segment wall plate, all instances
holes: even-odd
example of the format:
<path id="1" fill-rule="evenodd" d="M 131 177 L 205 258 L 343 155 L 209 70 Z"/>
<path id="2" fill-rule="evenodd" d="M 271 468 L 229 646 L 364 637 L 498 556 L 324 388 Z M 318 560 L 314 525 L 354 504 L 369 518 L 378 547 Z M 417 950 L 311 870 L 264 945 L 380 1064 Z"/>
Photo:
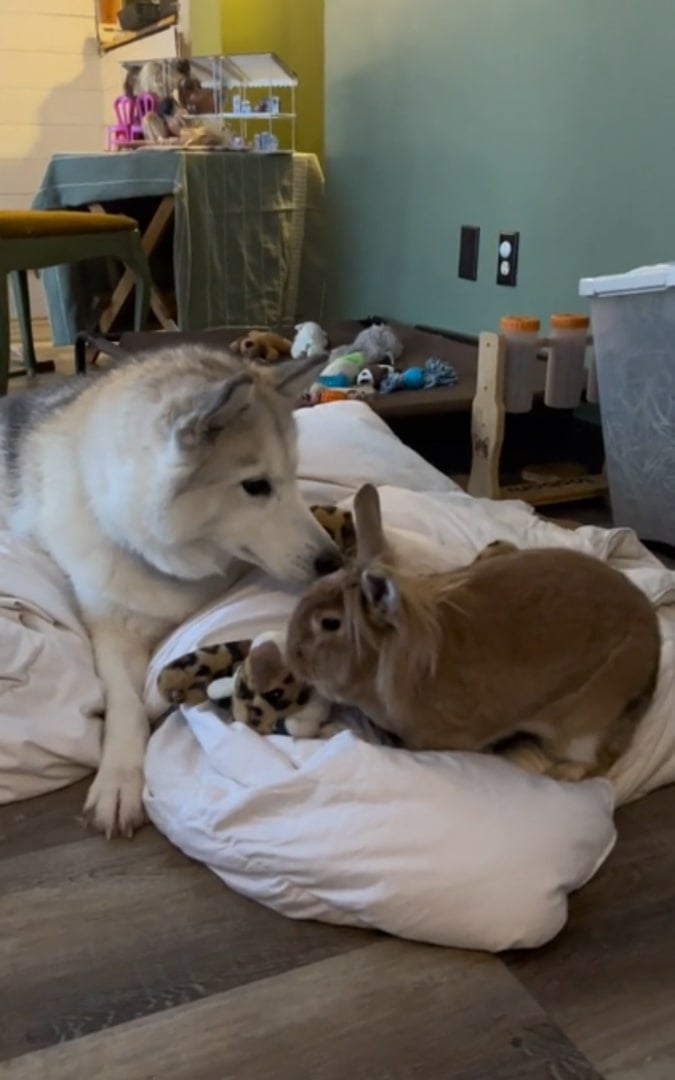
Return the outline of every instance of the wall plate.
<path id="1" fill-rule="evenodd" d="M 497 275 L 496 280 L 498 285 L 513 287 L 517 285 L 518 258 L 519 252 L 519 232 L 501 232 L 499 236 L 497 259 Z"/>

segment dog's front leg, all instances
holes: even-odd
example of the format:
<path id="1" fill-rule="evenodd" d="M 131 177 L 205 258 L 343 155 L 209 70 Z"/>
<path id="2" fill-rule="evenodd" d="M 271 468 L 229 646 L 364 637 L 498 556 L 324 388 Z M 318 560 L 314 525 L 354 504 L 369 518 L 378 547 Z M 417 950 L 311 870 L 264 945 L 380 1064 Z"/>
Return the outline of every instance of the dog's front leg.
<path id="1" fill-rule="evenodd" d="M 146 821 L 142 799 L 144 758 L 149 729 L 148 719 L 142 700 L 142 691 L 150 653 L 150 643 L 131 619 L 113 616 L 89 622 L 97 670 L 105 689 L 106 707 L 102 753 L 99 769 L 87 797 L 84 810 L 86 819 L 109 838 L 119 834 L 129 837 Z"/>

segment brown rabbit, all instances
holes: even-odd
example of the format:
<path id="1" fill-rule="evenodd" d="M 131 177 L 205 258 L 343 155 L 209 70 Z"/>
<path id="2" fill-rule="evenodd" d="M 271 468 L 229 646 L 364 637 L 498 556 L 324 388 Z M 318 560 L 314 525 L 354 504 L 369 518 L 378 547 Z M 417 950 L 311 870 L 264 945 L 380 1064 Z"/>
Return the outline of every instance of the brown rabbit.
<path id="1" fill-rule="evenodd" d="M 309 683 L 330 700 L 356 706 L 410 749 L 488 751 L 510 747 L 506 754 L 526 767 L 571 780 L 605 773 L 628 746 L 653 693 L 659 665 L 660 637 L 656 615 L 646 596 L 623 575 L 592 557 L 565 549 L 520 550 L 501 542 L 487 547 L 469 567 L 443 574 L 417 575 L 394 566 L 384 538 L 377 490 L 366 484 L 354 499 L 358 555 L 350 566 L 317 582 L 298 603 L 288 628 L 287 659 L 296 676 Z"/>

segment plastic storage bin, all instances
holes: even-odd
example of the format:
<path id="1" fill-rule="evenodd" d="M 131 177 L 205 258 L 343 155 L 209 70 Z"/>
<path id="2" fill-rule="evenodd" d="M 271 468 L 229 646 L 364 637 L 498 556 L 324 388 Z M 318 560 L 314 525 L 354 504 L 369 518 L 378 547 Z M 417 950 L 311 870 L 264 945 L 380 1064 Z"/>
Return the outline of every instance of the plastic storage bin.
<path id="1" fill-rule="evenodd" d="M 645 267 L 623 274 L 580 280 L 580 295 L 590 298 L 595 361 L 608 480 L 615 524 L 632 527 L 641 538 L 675 545 L 675 262 Z"/>

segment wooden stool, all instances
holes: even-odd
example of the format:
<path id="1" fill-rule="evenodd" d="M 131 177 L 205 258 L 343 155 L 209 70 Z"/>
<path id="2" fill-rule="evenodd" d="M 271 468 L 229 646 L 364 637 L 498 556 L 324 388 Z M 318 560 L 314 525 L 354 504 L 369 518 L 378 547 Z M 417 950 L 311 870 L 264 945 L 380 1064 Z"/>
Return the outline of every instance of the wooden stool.
<path id="1" fill-rule="evenodd" d="M 143 330 L 147 318 L 151 281 L 149 267 L 141 245 L 141 238 L 136 221 L 126 216 L 72 211 L 0 211 L 0 396 L 7 393 L 10 358 L 10 323 L 8 293 L 8 279 L 12 279 L 24 353 L 24 362 L 28 373 L 34 373 L 36 368 L 27 279 L 27 271 L 100 257 L 119 259 L 136 278 L 134 330 Z"/>

